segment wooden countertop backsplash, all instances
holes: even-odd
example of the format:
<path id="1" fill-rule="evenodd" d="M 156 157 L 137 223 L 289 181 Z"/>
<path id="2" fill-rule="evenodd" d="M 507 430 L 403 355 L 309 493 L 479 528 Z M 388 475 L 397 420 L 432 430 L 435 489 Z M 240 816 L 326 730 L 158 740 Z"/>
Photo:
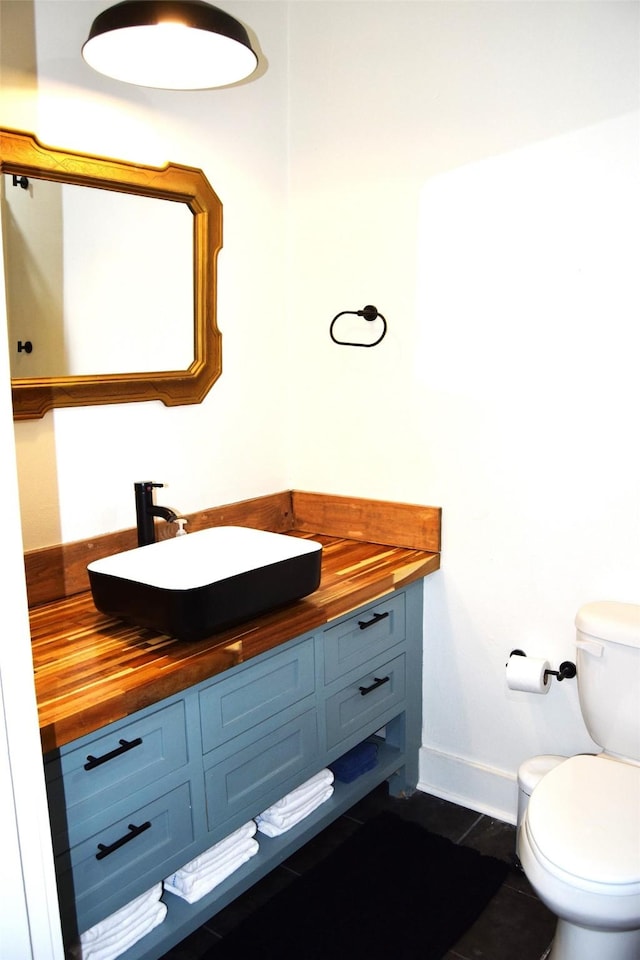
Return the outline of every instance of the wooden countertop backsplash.
<path id="1" fill-rule="evenodd" d="M 418 506 L 291 491 L 193 514 L 188 529 L 193 531 L 223 524 L 250 526 L 317 540 L 323 544 L 322 578 L 318 590 L 306 598 L 197 642 L 177 641 L 105 616 L 97 612 L 88 589 L 87 562 L 137 545 L 134 530 L 31 552 L 25 556 L 31 611 L 32 646 L 43 752 L 47 752 L 307 632 L 440 568 L 440 508 Z"/>

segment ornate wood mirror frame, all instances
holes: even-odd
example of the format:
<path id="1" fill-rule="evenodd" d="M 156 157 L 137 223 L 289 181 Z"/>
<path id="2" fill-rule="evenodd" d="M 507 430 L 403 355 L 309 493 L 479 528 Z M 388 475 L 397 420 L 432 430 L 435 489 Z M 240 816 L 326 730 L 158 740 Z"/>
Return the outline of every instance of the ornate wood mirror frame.
<path id="1" fill-rule="evenodd" d="M 201 170 L 175 164 L 158 168 L 49 148 L 43 145 L 32 134 L 0 128 L 0 173 L 37 178 L 186 203 L 193 215 L 194 323 L 194 360 L 186 370 L 23 379 L 11 379 L 15 420 L 41 418 L 50 408 L 155 400 L 160 400 L 167 405 L 193 404 L 201 402 L 221 372 L 221 338 L 216 321 L 216 277 L 217 255 L 222 245 L 222 204 Z"/>

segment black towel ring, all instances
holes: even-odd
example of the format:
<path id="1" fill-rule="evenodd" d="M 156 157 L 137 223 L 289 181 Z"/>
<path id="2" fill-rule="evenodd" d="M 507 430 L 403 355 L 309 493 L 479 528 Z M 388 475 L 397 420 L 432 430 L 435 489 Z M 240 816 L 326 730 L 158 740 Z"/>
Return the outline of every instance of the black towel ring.
<path id="1" fill-rule="evenodd" d="M 372 305 L 367 305 L 363 309 L 355 311 L 347 310 L 338 313 L 334 318 L 330 326 L 330 336 L 334 343 L 341 345 L 346 345 L 369 348 L 375 346 L 380 343 L 386 334 L 387 330 L 387 324 L 383 315 Z M 338 318 L 348 314 L 362 317 L 367 321 L 372 322 L 379 318 L 382 322 L 382 331 L 379 337 L 374 341 L 370 343 L 366 343 L 340 340 L 334 334 L 334 327 Z"/>

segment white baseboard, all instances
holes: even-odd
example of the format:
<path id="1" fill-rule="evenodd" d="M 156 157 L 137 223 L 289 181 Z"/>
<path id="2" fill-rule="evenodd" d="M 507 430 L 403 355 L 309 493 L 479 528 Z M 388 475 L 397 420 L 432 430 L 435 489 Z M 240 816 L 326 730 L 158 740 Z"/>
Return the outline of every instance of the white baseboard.
<path id="1" fill-rule="evenodd" d="M 508 823 L 516 825 L 518 792 L 517 777 L 502 770 L 439 751 L 424 746 L 420 748 L 418 789 L 422 791 Z"/>

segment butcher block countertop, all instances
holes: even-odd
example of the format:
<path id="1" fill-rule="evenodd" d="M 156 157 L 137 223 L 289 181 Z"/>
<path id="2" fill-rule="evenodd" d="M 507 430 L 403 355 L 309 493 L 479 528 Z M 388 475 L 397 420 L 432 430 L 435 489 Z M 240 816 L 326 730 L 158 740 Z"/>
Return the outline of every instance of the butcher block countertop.
<path id="1" fill-rule="evenodd" d="M 99 614 L 87 589 L 33 605 L 30 615 L 36 693 L 43 751 L 48 752 L 237 665 L 427 575 L 440 568 L 440 509 L 287 491 L 283 494 L 268 497 L 210 511 L 189 519 L 192 530 L 222 523 L 240 523 L 315 540 L 324 546 L 320 587 L 310 596 L 199 641 L 178 641 Z M 79 561 L 84 571 L 96 548 L 92 540 L 84 554 L 79 544 L 65 554 L 69 568 Z M 37 557 L 25 556 L 28 587 L 31 573 L 43 569 L 42 550 Z M 125 548 L 120 537 L 108 545 L 103 537 L 98 547 L 104 555 Z M 82 587 L 82 576 L 71 571 L 70 578 Z M 393 540 L 394 527 L 400 544 L 378 541 Z M 390 526 L 380 519 L 386 511 Z M 413 539 L 421 547 L 407 544 Z"/>

